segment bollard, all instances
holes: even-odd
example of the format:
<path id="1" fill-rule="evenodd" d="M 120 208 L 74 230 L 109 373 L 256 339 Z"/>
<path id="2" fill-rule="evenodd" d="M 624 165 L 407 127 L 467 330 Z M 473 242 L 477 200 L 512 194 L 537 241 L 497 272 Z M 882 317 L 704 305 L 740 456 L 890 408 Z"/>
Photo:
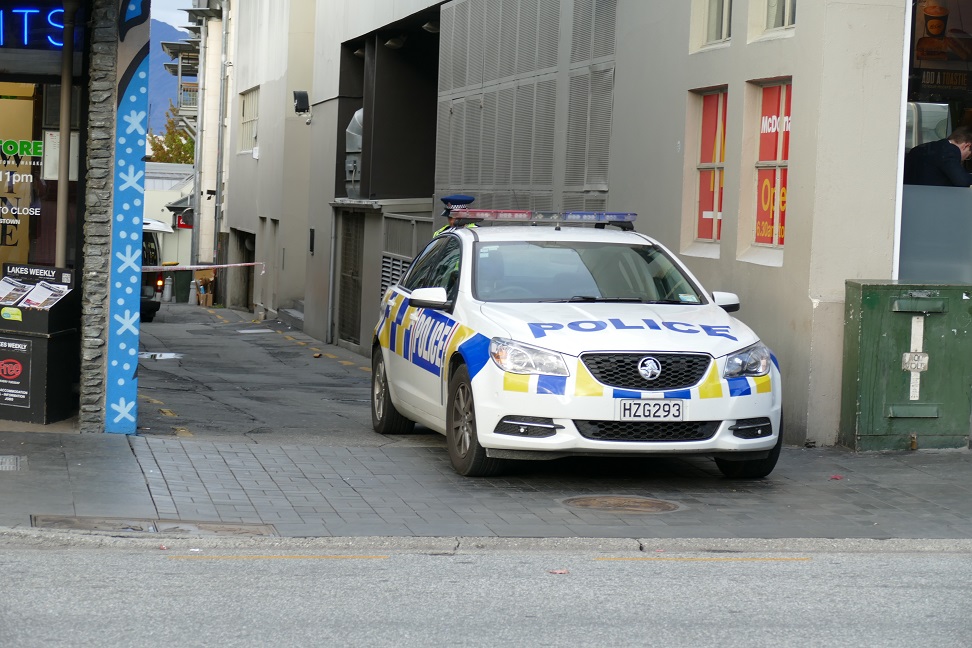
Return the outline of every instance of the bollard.
<path id="1" fill-rule="evenodd" d="M 162 301 L 167 302 L 173 302 L 173 279 L 171 275 L 167 275 L 164 281 L 164 285 L 162 295 Z"/>
<path id="2" fill-rule="evenodd" d="M 198 305 L 198 297 L 196 285 L 196 281 L 194 279 L 190 281 L 189 289 L 189 293 L 188 304 L 193 305 Z"/>

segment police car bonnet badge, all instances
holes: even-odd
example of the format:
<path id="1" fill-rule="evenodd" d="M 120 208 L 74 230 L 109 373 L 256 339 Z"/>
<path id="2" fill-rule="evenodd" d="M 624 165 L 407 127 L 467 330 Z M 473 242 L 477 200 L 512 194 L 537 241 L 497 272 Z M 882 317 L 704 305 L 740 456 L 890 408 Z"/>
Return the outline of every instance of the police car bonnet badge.
<path id="1" fill-rule="evenodd" d="M 638 370 L 641 376 L 647 380 L 652 381 L 658 378 L 662 371 L 661 366 L 658 360 L 650 356 L 642 357 L 638 364 Z"/>

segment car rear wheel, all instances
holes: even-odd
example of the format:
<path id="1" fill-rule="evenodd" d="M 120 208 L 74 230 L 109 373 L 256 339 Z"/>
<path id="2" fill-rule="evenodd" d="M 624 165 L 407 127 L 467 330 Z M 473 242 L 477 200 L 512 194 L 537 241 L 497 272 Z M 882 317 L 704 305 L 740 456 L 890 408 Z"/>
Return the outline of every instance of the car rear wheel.
<path id="1" fill-rule="evenodd" d="M 474 399 L 467 367 L 463 365 L 458 368 L 450 380 L 447 410 L 447 426 L 446 433 L 448 450 L 451 462 L 457 473 L 466 476 L 488 476 L 498 474 L 504 465 L 501 460 L 488 457 L 485 449 L 479 444 L 476 429 Z"/>
<path id="2" fill-rule="evenodd" d="M 401 415 L 395 407 L 390 398 L 382 352 L 380 346 L 373 349 L 372 368 L 371 408 L 373 427 L 375 431 L 381 434 L 406 434 L 412 431 L 414 427 L 414 422 Z"/>
<path id="3" fill-rule="evenodd" d="M 736 479 L 758 479 L 768 476 L 774 469 L 781 454 L 783 433 L 782 418 L 777 442 L 766 458 L 760 459 L 735 461 L 716 458 L 715 461 L 719 469 L 725 477 Z"/>

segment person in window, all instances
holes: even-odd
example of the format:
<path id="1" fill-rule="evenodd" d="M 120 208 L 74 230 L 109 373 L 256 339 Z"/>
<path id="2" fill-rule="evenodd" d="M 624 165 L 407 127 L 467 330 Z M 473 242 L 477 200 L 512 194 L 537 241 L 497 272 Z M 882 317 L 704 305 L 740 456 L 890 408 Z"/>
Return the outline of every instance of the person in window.
<path id="1" fill-rule="evenodd" d="M 476 199 L 472 196 L 460 194 L 446 196 L 440 199 L 444 203 L 445 208 L 441 215 L 446 217 L 448 220 L 447 224 L 434 232 L 433 238 L 438 235 L 455 227 L 457 220 L 463 218 L 463 211 Z M 467 223 L 465 227 L 476 227 L 475 223 Z"/>
<path id="2" fill-rule="evenodd" d="M 919 185 L 968 187 L 972 185 L 972 174 L 966 171 L 962 163 L 972 155 L 972 127 L 960 126 L 946 139 L 929 142 L 914 147 L 906 154 L 904 166 L 904 184 Z"/>

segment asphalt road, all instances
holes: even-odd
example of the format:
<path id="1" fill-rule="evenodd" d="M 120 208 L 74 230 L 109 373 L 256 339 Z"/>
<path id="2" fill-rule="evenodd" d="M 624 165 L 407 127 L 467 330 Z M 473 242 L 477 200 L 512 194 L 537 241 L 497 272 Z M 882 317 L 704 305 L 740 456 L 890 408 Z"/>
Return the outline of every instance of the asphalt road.
<path id="1" fill-rule="evenodd" d="M 669 552 L 512 550 L 404 551 L 391 546 L 359 545 L 353 553 L 311 546 L 299 550 L 264 547 L 239 550 L 185 544 L 165 550 L 146 544 L 121 548 L 43 547 L 7 542 L 0 558 L 0 619 L 5 645 L 18 647 L 170 645 L 189 646 L 299 645 L 304 646 L 674 646 L 821 646 L 948 647 L 968 646 L 968 602 L 972 597 L 972 561 L 967 553 L 800 551 L 748 551 Z"/>

